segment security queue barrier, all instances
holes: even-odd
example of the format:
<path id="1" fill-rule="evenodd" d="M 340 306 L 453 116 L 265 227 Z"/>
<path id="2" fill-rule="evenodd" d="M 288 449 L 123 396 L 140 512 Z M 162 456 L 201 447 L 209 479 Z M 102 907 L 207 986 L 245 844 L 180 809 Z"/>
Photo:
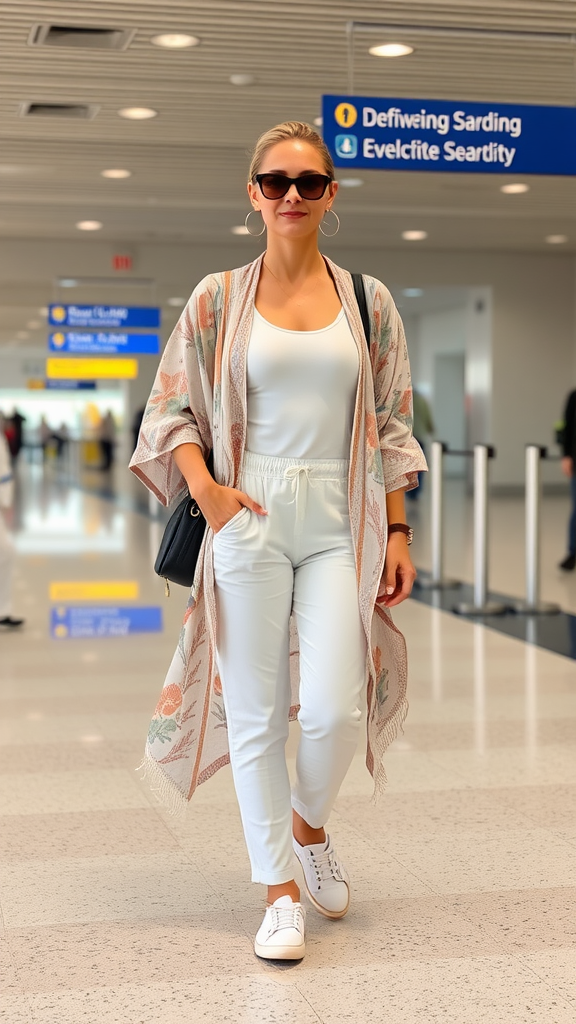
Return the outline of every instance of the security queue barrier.
<path id="1" fill-rule="evenodd" d="M 495 457 L 495 449 L 491 446 L 476 444 L 473 449 L 474 467 L 474 570 L 473 603 L 464 602 L 457 604 L 454 609 L 458 613 L 464 615 L 496 615 L 504 613 L 508 608 L 504 603 L 488 600 L 488 472 L 489 460 Z"/>
<path id="2" fill-rule="evenodd" d="M 542 486 L 541 485 L 541 462 L 548 457 L 547 448 L 531 444 L 526 446 L 525 463 L 525 556 L 526 578 L 526 601 L 514 603 L 515 612 L 526 614 L 554 614 L 560 612 L 560 605 L 540 601 L 540 583 L 541 579 L 540 566 L 540 541 L 541 531 L 540 527 Z"/>
<path id="3" fill-rule="evenodd" d="M 445 443 L 440 441 L 433 441 L 431 445 L 431 451 L 429 463 L 430 469 L 430 479 L 431 501 L 430 509 L 431 523 L 431 559 L 432 567 L 431 574 L 418 577 L 416 584 L 419 588 L 432 590 L 451 589 L 460 585 L 459 581 L 446 578 L 444 571 L 444 458 L 446 454 L 453 454 Z"/>
<path id="4" fill-rule="evenodd" d="M 433 441 L 431 447 L 430 465 L 431 503 L 431 573 L 418 576 L 417 586 L 423 589 L 451 589 L 459 586 L 461 582 L 446 578 L 444 571 L 444 461 L 447 456 L 474 457 L 473 503 L 474 507 L 474 571 L 473 602 L 459 602 L 453 610 L 462 615 L 497 615 L 509 611 L 530 615 L 553 614 L 561 610 L 557 604 L 541 601 L 540 597 L 541 469 L 541 461 L 549 456 L 546 448 L 531 444 L 526 446 L 525 467 L 525 541 L 526 597 L 523 601 L 505 603 L 488 599 L 488 539 L 489 531 L 488 508 L 488 482 L 489 460 L 496 456 L 495 448 L 480 443 L 470 450 L 452 450 L 442 441 Z"/>

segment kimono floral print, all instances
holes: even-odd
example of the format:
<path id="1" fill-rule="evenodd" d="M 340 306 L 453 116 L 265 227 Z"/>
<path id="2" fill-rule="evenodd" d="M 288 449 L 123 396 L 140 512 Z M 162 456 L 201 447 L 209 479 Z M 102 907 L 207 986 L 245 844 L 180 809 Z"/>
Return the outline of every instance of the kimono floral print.
<path id="1" fill-rule="evenodd" d="M 351 532 L 354 546 L 360 615 L 367 640 L 367 765 L 379 793 L 386 781 L 382 755 L 401 727 L 407 709 L 406 694 L 407 665 L 404 640 L 387 610 L 375 602 L 384 567 L 387 537 L 385 492 L 416 485 L 417 472 L 426 468 L 424 456 L 411 434 L 411 393 L 408 358 L 402 325 L 388 290 L 374 278 L 364 277 L 372 327 L 369 354 L 349 273 L 326 259 L 356 343 L 360 364 L 353 425 L 348 488 Z M 131 469 L 166 506 L 179 496 L 186 484 L 171 454 L 180 443 L 198 443 L 206 459 L 212 449 L 217 483 L 238 488 L 246 435 L 246 359 L 256 292 L 263 256 L 242 269 L 208 276 L 197 286 L 167 345 L 146 410 Z M 229 760 L 226 720 L 215 658 L 216 618 L 212 532 L 207 528 L 178 644 L 150 728 L 143 765 L 154 789 L 172 809 L 185 806 L 196 788 Z M 298 636 L 292 623 L 290 664 L 292 688 L 291 718 L 298 713 Z"/>

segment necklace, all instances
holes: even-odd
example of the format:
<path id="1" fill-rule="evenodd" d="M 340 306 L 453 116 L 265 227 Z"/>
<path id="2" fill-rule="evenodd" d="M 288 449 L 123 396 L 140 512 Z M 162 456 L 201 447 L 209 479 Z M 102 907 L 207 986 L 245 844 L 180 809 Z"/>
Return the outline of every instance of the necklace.
<path id="1" fill-rule="evenodd" d="M 265 261 L 263 261 L 263 264 L 275 280 L 280 288 L 288 298 L 294 300 L 294 296 L 287 292 L 280 281 Z M 304 299 L 309 292 L 305 292 L 301 299 Z M 296 306 L 302 304 L 296 301 Z"/>

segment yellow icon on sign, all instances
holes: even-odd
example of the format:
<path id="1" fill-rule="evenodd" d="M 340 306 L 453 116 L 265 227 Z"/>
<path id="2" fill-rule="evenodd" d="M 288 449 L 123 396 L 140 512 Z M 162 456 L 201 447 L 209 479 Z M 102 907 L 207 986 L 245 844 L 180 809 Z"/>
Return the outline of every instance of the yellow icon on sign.
<path id="1" fill-rule="evenodd" d="M 335 110 L 334 115 L 337 122 L 340 126 L 348 128 L 351 127 L 355 124 L 358 115 L 356 107 L 352 104 L 348 102 L 343 102 L 338 105 Z"/>
<path id="2" fill-rule="evenodd" d="M 63 323 L 66 319 L 66 309 L 62 306 L 53 306 L 51 310 L 51 314 L 52 320 L 58 323 Z"/>
<path id="3" fill-rule="evenodd" d="M 66 625 L 62 624 L 58 624 L 54 630 L 54 636 L 59 639 L 67 637 L 68 633 L 68 629 Z"/>
<path id="4" fill-rule="evenodd" d="M 61 332 L 55 332 L 52 337 L 53 344 L 58 348 L 64 346 L 66 340 L 65 335 Z"/>

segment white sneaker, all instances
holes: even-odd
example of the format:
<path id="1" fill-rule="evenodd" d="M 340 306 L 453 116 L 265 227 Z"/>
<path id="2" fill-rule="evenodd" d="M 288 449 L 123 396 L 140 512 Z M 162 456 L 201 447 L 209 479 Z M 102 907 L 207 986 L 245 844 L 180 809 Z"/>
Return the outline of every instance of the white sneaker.
<path id="1" fill-rule="evenodd" d="M 293 837 L 293 845 L 296 855 L 302 866 L 307 893 L 315 908 L 323 915 L 332 919 L 342 918 L 349 908 L 350 898 L 349 876 L 343 865 L 338 862 L 328 834 L 325 843 L 302 846 Z"/>
<path id="2" fill-rule="evenodd" d="M 255 952 L 258 956 L 269 959 L 301 959 L 305 953 L 305 909 L 299 902 L 293 902 L 288 894 L 277 899 L 271 906 L 267 907 L 263 922 L 255 937 Z"/>

